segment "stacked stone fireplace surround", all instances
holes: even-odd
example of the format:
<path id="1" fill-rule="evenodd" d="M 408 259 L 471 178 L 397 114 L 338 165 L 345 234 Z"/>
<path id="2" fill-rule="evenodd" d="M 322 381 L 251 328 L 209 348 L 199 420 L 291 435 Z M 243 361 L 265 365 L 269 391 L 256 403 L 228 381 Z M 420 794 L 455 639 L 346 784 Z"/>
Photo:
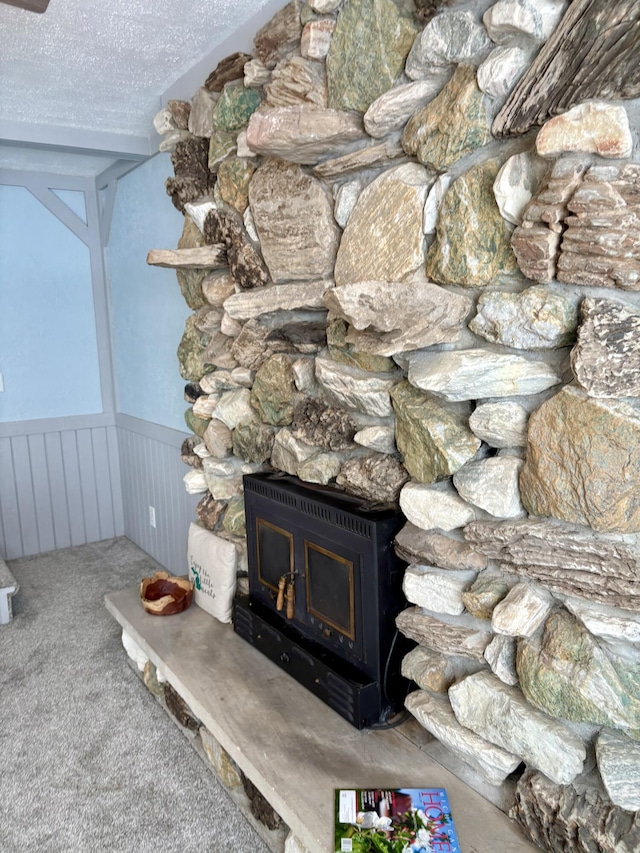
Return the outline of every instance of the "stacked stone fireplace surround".
<path id="1" fill-rule="evenodd" d="M 394 544 L 407 564 L 404 587 L 409 606 L 396 620 L 400 631 L 417 643 L 402 665 L 414 685 L 405 705 L 421 725 L 494 785 L 517 778 L 512 816 L 543 850 L 632 852 L 640 849 L 640 295 L 639 3 L 547 0 L 450 3 L 391 0 L 293 0 L 256 34 L 254 54 L 236 54 L 220 62 L 189 102 L 172 101 L 155 119 L 175 168 L 166 190 L 185 220 L 177 250 L 151 250 L 148 262 L 174 268 L 191 314 L 178 350 L 193 437 L 183 445 L 187 490 L 203 495 L 197 510 L 201 525 L 236 543 L 241 567 L 245 559 L 243 473 L 274 469 L 377 501 L 398 501 L 408 521 Z"/>

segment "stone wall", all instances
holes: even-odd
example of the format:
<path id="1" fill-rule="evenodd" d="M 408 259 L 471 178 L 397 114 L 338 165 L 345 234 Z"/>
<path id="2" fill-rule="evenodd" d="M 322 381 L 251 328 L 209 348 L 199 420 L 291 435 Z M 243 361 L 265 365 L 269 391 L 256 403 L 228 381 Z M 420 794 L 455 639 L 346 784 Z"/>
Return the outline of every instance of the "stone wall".
<path id="1" fill-rule="evenodd" d="M 402 665 L 416 686 L 405 704 L 422 725 L 495 785 L 525 765 L 514 813 L 530 838 L 551 850 L 635 850 L 640 843 L 640 470 L 640 200 L 638 2 L 538 0 L 450 3 L 427 0 L 292 0 L 256 35 L 253 55 L 237 54 L 222 61 L 188 103 L 171 101 L 155 120 L 175 168 L 166 190 L 186 219 L 177 250 L 152 250 L 148 262 L 176 268 L 182 294 L 193 311 L 178 350 L 193 437 L 183 446 L 187 490 L 203 495 L 197 510 L 202 525 L 235 542 L 245 554 L 242 474 L 270 466 L 315 483 L 330 483 L 368 499 L 398 501 L 408 521 L 395 545 L 406 562 L 405 593 L 411 606 L 398 617 L 398 629 L 418 643 Z"/>

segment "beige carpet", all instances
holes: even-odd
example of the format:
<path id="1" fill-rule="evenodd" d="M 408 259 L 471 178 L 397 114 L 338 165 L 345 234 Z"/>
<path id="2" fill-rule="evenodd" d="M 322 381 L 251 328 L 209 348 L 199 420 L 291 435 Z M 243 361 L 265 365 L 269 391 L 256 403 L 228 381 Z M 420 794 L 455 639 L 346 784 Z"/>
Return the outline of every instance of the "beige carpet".
<path id="1" fill-rule="evenodd" d="M 121 538 L 12 561 L 8 564 L 21 589 L 14 599 L 14 620 L 0 629 L 0 852 L 5 853 L 152 853 L 269 853 L 266 847 L 160 705 L 128 665 L 120 637 L 121 629 L 103 607 L 104 593 L 130 587 L 158 566 L 127 539 Z"/>

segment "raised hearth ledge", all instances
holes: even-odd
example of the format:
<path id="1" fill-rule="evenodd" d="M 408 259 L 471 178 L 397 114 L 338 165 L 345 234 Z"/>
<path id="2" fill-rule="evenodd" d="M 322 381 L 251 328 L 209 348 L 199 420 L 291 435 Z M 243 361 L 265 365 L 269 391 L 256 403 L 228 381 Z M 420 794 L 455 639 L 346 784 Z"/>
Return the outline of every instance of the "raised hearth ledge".
<path id="1" fill-rule="evenodd" d="M 444 786 L 448 792 L 461 848 L 466 853 L 530 853 L 537 849 L 523 839 L 518 828 L 502 812 L 436 762 L 402 734 L 403 726 L 388 731 L 357 730 L 233 632 L 231 625 L 222 625 L 194 604 L 186 612 L 162 619 L 143 612 L 137 587 L 104 596 L 108 611 L 141 647 L 213 735 L 270 803 L 310 853 L 327 853 L 333 849 L 333 792 L 334 788 Z"/>

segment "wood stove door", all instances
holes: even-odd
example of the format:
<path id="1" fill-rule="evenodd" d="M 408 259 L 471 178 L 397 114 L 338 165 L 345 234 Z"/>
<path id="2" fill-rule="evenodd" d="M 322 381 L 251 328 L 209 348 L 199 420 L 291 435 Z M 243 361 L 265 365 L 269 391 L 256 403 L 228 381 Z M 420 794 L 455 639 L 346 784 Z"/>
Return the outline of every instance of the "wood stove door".
<path id="1" fill-rule="evenodd" d="M 365 663 L 361 626 L 362 621 L 361 568 L 360 563 L 361 555 L 344 544 L 337 543 L 335 535 L 330 539 L 324 539 L 317 531 L 310 535 L 306 532 L 295 538 L 296 592 L 296 619 L 299 629 L 308 637 L 322 642 L 326 648 L 334 650 L 343 658 L 357 665 Z"/>

